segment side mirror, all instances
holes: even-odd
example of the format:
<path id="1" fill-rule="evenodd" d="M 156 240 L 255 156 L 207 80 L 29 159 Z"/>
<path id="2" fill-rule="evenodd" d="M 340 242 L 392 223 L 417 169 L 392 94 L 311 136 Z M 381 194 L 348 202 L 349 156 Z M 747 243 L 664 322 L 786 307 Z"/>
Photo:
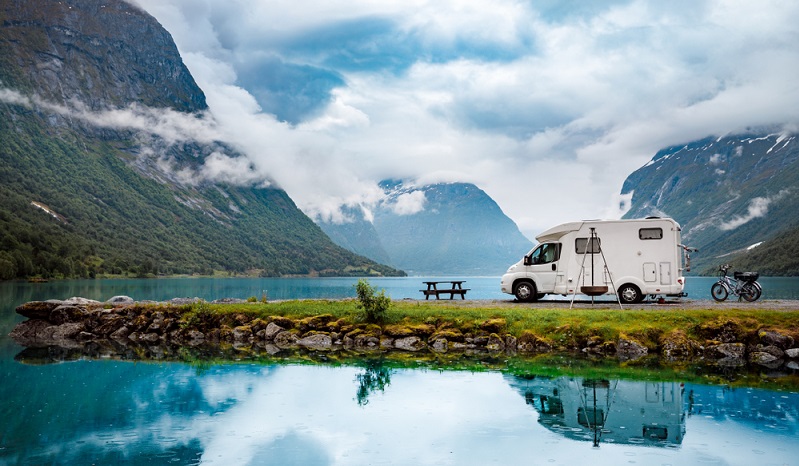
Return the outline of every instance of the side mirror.
<path id="1" fill-rule="evenodd" d="M 523 263 L 526 266 L 528 266 L 532 264 L 531 257 L 529 256 L 524 256 Z"/>

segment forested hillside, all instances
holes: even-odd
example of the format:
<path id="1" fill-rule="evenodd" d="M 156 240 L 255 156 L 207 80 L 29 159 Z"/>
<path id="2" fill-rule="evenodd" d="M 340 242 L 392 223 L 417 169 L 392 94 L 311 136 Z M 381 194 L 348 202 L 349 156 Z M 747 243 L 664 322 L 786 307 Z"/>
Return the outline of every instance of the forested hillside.
<path id="1" fill-rule="evenodd" d="M 169 34 L 148 14 L 120 0 L 84 0 L 50 1 L 0 0 L 0 279 L 32 277 L 90 277 L 99 274 L 145 275 L 224 272 L 269 275 L 356 275 L 401 273 L 334 245 L 316 225 L 300 211 L 282 189 L 265 184 L 226 183 L 185 175 L 200 173 L 209 157 L 223 155 L 235 160 L 240 155 L 222 143 L 165 136 L 171 119 L 184 123 L 205 122 L 206 99 L 186 69 Z"/>

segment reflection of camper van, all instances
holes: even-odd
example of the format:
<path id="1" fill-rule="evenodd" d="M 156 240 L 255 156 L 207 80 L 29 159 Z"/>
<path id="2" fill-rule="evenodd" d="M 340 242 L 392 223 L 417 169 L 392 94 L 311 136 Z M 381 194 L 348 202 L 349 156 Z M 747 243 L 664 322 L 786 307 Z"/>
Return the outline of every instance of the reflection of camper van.
<path id="1" fill-rule="evenodd" d="M 684 282 L 683 271 L 689 271 L 688 248 L 681 245 L 680 225 L 670 217 L 627 220 L 597 220 L 566 223 L 549 229 L 536 237 L 539 244 L 520 261 L 510 267 L 501 280 L 501 288 L 504 293 L 514 294 L 519 301 L 533 301 L 549 293 L 565 295 L 579 293 L 584 285 L 602 285 L 594 288 L 613 295 L 615 288 L 622 303 L 638 303 L 647 295 L 683 296 Z M 687 264 L 683 268 L 683 254 Z"/>
<path id="2" fill-rule="evenodd" d="M 596 446 L 601 442 L 627 444 L 647 444 L 661 446 L 681 444 L 685 434 L 684 385 L 676 382 L 646 382 L 561 378 L 504 376 L 507 382 L 525 398 L 526 403 L 534 408 L 539 414 L 538 421 L 548 429 L 577 440 L 593 441 Z"/>

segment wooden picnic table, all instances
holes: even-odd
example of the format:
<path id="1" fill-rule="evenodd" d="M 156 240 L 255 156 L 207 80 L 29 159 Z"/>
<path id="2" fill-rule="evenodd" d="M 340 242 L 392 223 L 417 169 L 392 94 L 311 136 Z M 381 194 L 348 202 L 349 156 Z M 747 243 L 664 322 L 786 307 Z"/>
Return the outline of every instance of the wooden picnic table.
<path id="1" fill-rule="evenodd" d="M 448 281 L 426 281 L 422 282 L 426 285 L 426 289 L 420 290 L 425 296 L 426 301 L 431 295 L 435 295 L 436 299 L 440 299 L 440 294 L 449 294 L 452 300 L 456 294 L 460 295 L 462 299 L 465 299 L 465 293 L 470 290 L 467 288 L 463 288 L 462 285 L 465 281 L 461 280 L 450 280 Z M 441 284 L 447 284 L 449 288 L 437 288 Z"/>

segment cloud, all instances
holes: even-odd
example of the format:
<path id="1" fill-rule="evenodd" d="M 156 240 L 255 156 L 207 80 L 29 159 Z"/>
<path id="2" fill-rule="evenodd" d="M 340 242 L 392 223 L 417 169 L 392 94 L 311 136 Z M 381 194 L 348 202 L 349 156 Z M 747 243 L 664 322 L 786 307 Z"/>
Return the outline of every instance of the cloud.
<path id="1" fill-rule="evenodd" d="M 488 192 L 530 237 L 553 224 L 618 211 L 618 194 L 626 176 L 649 160 L 661 148 L 712 135 L 723 135 L 755 127 L 799 124 L 799 89 L 794 82 L 799 69 L 798 5 L 773 0 L 751 4 L 729 0 L 657 3 L 640 0 L 593 2 L 518 2 L 510 0 L 472 0 L 389 2 L 347 1 L 303 2 L 239 0 L 135 0 L 170 30 L 186 63 L 204 92 L 224 138 L 240 146 L 258 172 L 271 177 L 310 215 L 334 215 L 340 204 L 375 201 L 375 182 L 385 178 L 472 182 Z M 534 201 L 557 198 L 557 202 Z"/>
<path id="2" fill-rule="evenodd" d="M 757 197 L 750 200 L 746 215 L 739 215 L 734 217 L 728 221 L 722 223 L 719 228 L 724 231 L 732 230 L 757 218 L 764 217 L 768 212 L 769 205 L 774 202 L 778 201 L 790 193 L 786 188 L 775 195 L 770 197 Z"/>
<path id="3" fill-rule="evenodd" d="M 418 213 L 424 210 L 424 206 L 427 200 L 424 191 L 411 191 L 413 192 L 404 193 L 396 197 L 396 200 L 389 205 L 390 209 L 397 215 L 410 215 Z"/>

